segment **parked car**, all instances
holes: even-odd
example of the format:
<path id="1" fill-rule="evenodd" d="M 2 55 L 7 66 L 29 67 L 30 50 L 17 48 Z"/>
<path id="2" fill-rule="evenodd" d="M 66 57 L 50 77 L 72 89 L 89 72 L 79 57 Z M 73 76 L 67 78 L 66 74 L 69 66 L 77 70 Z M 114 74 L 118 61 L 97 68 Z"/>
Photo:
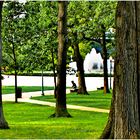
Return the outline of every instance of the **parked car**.
<path id="1" fill-rule="evenodd" d="M 68 69 L 67 67 L 66 74 L 72 75 L 76 74 L 76 70 L 73 68 L 69 67 Z"/>

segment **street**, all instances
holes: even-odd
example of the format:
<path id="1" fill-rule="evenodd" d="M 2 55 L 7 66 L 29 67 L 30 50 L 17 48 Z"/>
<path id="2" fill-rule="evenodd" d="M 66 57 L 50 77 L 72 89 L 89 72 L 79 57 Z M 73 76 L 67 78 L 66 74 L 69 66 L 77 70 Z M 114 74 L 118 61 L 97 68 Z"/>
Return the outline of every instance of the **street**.
<path id="1" fill-rule="evenodd" d="M 42 84 L 42 80 L 41 76 L 18 76 L 18 86 L 41 86 Z M 98 88 L 102 87 L 103 85 L 103 77 L 85 77 L 86 84 L 88 92 L 89 91 L 96 90 Z M 2 75 L 4 76 L 4 80 L 2 80 L 2 84 L 3 86 L 8 85 L 8 86 L 13 85 L 14 85 L 14 75 L 6 76 L 8 75 Z M 74 75 L 67 75 L 67 79 L 66 83 L 67 87 L 71 87 L 72 86 L 71 81 L 73 80 L 78 86 L 78 78 Z M 44 86 L 54 86 L 54 79 L 55 78 L 51 77 L 44 76 Z M 112 86 L 113 84 L 113 77 L 111 80 Z M 109 77 L 109 81 L 110 83 L 110 79 Z"/>

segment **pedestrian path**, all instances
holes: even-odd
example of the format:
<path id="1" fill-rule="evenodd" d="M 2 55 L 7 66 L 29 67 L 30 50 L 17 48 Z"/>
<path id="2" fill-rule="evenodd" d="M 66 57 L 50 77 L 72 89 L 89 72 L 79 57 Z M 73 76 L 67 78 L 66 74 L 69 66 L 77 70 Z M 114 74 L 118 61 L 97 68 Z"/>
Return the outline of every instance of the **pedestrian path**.
<path id="1" fill-rule="evenodd" d="M 25 100 L 30 98 L 33 97 L 41 96 L 42 94 L 42 92 L 40 91 L 37 91 L 33 92 L 26 92 L 22 93 L 22 99 L 24 99 Z M 3 101 L 15 101 L 15 94 L 3 94 L 2 97 Z M 48 91 L 44 91 L 44 95 L 54 95 L 54 90 L 46 90 Z M 70 93 L 70 90 L 68 89 L 65 91 L 68 93 Z"/>
<path id="2" fill-rule="evenodd" d="M 81 106 L 73 105 L 67 105 L 67 108 L 72 109 L 80 110 L 87 111 L 91 111 L 105 113 L 109 113 L 109 110 L 105 109 L 102 109 L 90 107 Z M 19 102 L 25 102 L 35 104 L 43 105 L 47 105 L 53 107 L 55 107 L 55 103 L 51 102 L 42 101 L 30 99 L 25 99 L 27 100 L 23 99 L 19 99 Z"/>
<path id="3" fill-rule="evenodd" d="M 34 97 L 41 96 L 41 92 L 39 91 L 34 92 L 22 93 L 22 98 L 18 98 L 18 102 L 25 102 L 34 104 L 45 105 L 53 107 L 55 107 L 55 103 L 51 102 L 42 101 L 30 99 L 32 97 Z M 102 109 L 90 107 L 81 106 L 73 105 L 67 105 L 67 108 L 72 109 L 74 109 L 86 111 L 91 111 L 105 113 L 109 113 L 109 110 L 105 109 Z M 3 95 L 2 96 L 2 100 L 5 101 L 15 101 L 15 95 L 13 94 L 5 94 Z M 49 91 L 45 91 L 44 94 L 47 95 L 54 95 L 54 90 L 47 90 Z M 70 93 L 70 91 L 71 90 L 67 89 L 66 93 Z"/>

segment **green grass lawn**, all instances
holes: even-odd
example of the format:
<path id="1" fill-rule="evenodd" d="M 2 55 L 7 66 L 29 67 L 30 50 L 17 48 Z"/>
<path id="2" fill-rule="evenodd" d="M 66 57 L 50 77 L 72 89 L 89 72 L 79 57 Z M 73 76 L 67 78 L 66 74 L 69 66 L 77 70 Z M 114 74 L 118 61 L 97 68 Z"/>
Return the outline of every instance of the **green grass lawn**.
<path id="1" fill-rule="evenodd" d="M 30 92 L 37 91 L 41 91 L 41 86 L 19 86 L 22 88 L 22 92 Z M 2 89 L 2 93 L 4 94 L 15 93 L 15 87 L 13 86 L 3 86 Z M 45 85 L 44 90 L 52 90 L 55 88 L 53 87 L 46 87 Z"/>
<path id="2" fill-rule="evenodd" d="M 69 112 L 73 117 L 71 118 L 48 118 L 50 115 L 54 113 L 54 108 L 46 106 L 30 104 L 26 103 L 17 103 L 19 104 L 8 102 L 4 102 L 4 107 L 5 117 L 9 124 L 10 128 L 11 129 L 5 130 L 0 130 L 0 139 L 52 139 L 98 139 L 101 134 L 104 128 L 107 121 L 108 114 L 104 113 L 91 112 L 85 111 L 72 110 L 68 110 Z"/>
<path id="3" fill-rule="evenodd" d="M 103 94 L 103 90 L 98 90 L 96 91 L 92 91 L 88 93 L 91 95 L 78 95 L 75 93 L 73 93 L 67 94 L 67 104 L 77 105 L 91 107 L 101 108 L 108 109 L 110 108 L 112 94 L 108 93 L 109 94 Z M 54 96 L 48 95 L 50 96 L 45 96 L 33 97 L 31 98 L 38 100 L 53 102 L 55 102 Z"/>

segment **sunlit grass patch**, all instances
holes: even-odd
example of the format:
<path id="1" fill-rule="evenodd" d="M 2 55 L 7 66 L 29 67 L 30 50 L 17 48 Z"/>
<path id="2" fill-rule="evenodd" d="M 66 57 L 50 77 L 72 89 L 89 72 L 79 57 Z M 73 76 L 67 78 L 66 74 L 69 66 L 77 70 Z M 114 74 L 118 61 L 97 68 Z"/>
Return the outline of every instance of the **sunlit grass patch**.
<path id="1" fill-rule="evenodd" d="M 7 139 L 11 138 L 16 139 L 16 138 L 23 139 L 21 138 L 28 139 L 76 139 L 100 138 L 99 137 L 106 123 L 108 114 L 104 113 L 100 113 L 84 111 L 72 110 L 68 110 L 69 112 L 72 116 L 72 118 L 49 118 L 50 115 L 53 114 L 55 109 L 51 107 L 39 105 L 30 104 L 26 103 L 17 103 L 19 104 L 7 102 L 5 103 L 4 104 L 4 109 L 6 120 L 8 121 L 10 128 L 9 130 L 0 130 L 0 138 L 3 139 Z"/>
<path id="2" fill-rule="evenodd" d="M 111 93 L 103 94 L 103 90 L 98 90 L 96 91 L 92 91 L 88 93 L 91 95 L 77 95 L 77 93 L 73 93 L 67 94 L 67 104 L 77 105 L 91 107 L 101 108 L 105 109 L 109 109 L 110 107 L 112 95 Z M 45 101 L 51 102 L 55 102 L 54 96 L 50 95 L 49 96 L 47 95 L 48 96 L 33 97 L 33 99 Z"/>

